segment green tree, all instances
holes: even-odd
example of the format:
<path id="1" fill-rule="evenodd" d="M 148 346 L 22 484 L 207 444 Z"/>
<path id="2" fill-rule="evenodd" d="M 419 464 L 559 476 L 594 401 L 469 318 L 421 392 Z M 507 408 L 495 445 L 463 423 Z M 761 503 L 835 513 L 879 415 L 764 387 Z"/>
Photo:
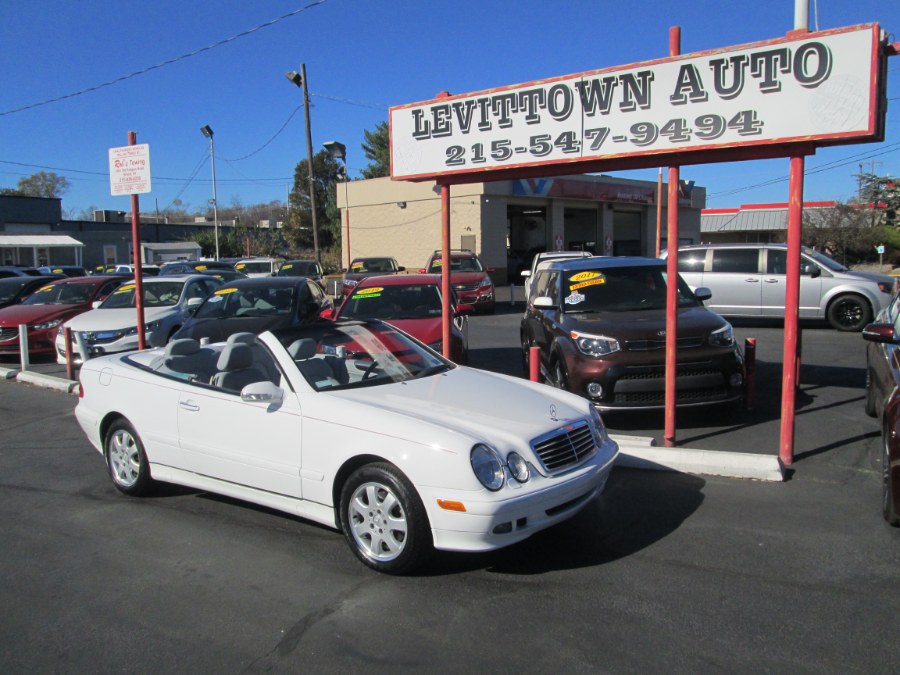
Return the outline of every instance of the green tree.
<path id="1" fill-rule="evenodd" d="M 19 178 L 16 189 L 6 188 L 0 190 L 0 194 L 50 198 L 60 198 L 70 187 L 69 181 L 64 177 L 52 172 L 45 172 L 41 171 L 27 177 Z"/>
<path id="2" fill-rule="evenodd" d="M 879 176 L 873 173 L 862 173 L 858 175 L 860 188 L 859 202 L 872 209 L 870 217 L 874 220 L 883 218 L 884 221 L 895 226 L 900 225 L 897 215 L 900 210 L 900 181 L 889 176 Z"/>
<path id="3" fill-rule="evenodd" d="M 371 163 L 361 170 L 361 174 L 364 179 L 388 176 L 390 175 L 390 157 L 389 128 L 387 122 L 380 122 L 373 131 L 368 130 L 364 131 L 365 142 L 361 145 L 366 157 Z"/>
<path id="4" fill-rule="evenodd" d="M 803 213 L 802 238 L 804 244 L 822 251 L 845 265 L 852 265 L 876 259 L 875 246 L 884 242 L 884 228 L 881 223 L 872 219 L 870 209 L 861 208 L 859 204 L 838 202 L 833 208 L 806 209 Z"/>
<path id="5" fill-rule="evenodd" d="M 340 243 L 340 215 L 335 206 L 335 187 L 339 179 L 343 174 L 343 167 L 325 149 L 313 156 L 314 189 L 316 208 L 316 217 L 320 252 Z M 308 162 L 304 159 L 298 163 L 295 170 L 294 185 L 289 197 L 289 213 L 285 221 L 284 235 L 292 250 L 307 250 L 313 248 L 312 221 L 309 194 L 309 181 Z"/>

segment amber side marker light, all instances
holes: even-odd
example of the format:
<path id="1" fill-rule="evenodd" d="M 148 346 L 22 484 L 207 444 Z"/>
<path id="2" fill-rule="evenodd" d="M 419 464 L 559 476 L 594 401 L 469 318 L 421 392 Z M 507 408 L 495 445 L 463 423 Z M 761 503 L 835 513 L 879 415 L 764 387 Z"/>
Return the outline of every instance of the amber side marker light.
<path id="1" fill-rule="evenodd" d="M 437 502 L 438 506 L 445 510 L 451 511 L 466 512 L 465 506 L 462 502 L 438 499 Z"/>

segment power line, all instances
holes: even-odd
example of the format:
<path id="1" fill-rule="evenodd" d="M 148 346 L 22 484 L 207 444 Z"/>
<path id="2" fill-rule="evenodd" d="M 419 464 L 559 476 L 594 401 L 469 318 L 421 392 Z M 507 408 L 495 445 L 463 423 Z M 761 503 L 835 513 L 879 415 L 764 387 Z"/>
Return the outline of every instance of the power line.
<path id="1" fill-rule="evenodd" d="M 193 51 L 161 62 L 126 75 L 121 76 L 109 81 L 74 92 L 17 108 L 0 112 L 0 116 L 3 116 L 39 107 L 96 91 L 181 61 L 211 50 L 252 34 L 256 32 L 299 14 L 314 7 L 324 4 L 327 0 L 315 0 L 307 5 L 250 29 Z"/>
<path id="2" fill-rule="evenodd" d="M 290 114 L 284 123 L 274 135 L 261 146 L 252 152 L 244 156 L 232 159 L 221 157 L 222 161 L 229 162 L 238 162 L 249 158 L 260 152 L 279 136 L 284 130 L 290 122 L 293 117 L 302 109 L 302 106 L 297 106 Z"/>

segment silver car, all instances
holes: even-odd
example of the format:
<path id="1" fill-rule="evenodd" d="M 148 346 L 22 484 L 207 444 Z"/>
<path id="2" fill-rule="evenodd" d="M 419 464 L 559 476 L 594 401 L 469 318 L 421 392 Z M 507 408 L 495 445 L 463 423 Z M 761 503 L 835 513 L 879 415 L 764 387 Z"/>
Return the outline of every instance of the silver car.
<path id="1" fill-rule="evenodd" d="M 680 274 L 692 288 L 708 287 L 713 297 L 704 305 L 725 316 L 783 318 L 785 313 L 786 263 L 787 253 L 785 244 L 715 244 L 680 247 L 678 265 Z M 831 326 L 840 331 L 859 331 L 890 302 L 895 286 L 895 278 L 882 274 L 852 271 L 820 252 L 804 247 L 801 252 L 801 268 L 799 314 L 801 319 L 826 319 Z"/>

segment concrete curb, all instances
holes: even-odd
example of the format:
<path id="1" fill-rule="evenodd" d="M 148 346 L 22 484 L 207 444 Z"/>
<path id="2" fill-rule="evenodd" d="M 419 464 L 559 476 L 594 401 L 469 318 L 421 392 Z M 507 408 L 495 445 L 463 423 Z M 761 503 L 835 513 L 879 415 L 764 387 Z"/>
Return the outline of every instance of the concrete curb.
<path id="1" fill-rule="evenodd" d="M 72 393 L 78 387 L 78 383 L 76 382 L 30 371 L 20 371 L 15 375 L 15 380 L 19 382 L 23 382 L 68 393 Z"/>
<path id="2" fill-rule="evenodd" d="M 784 481 L 784 474 L 777 456 L 758 454 L 695 449 L 679 447 L 673 448 L 654 447 L 654 439 L 645 437 L 610 435 L 619 445 L 620 453 L 615 465 L 629 468 L 676 471 L 686 473 L 779 482 Z"/>
<path id="3" fill-rule="evenodd" d="M 0 379 L 14 379 L 20 371 L 16 369 L 0 368 Z"/>

